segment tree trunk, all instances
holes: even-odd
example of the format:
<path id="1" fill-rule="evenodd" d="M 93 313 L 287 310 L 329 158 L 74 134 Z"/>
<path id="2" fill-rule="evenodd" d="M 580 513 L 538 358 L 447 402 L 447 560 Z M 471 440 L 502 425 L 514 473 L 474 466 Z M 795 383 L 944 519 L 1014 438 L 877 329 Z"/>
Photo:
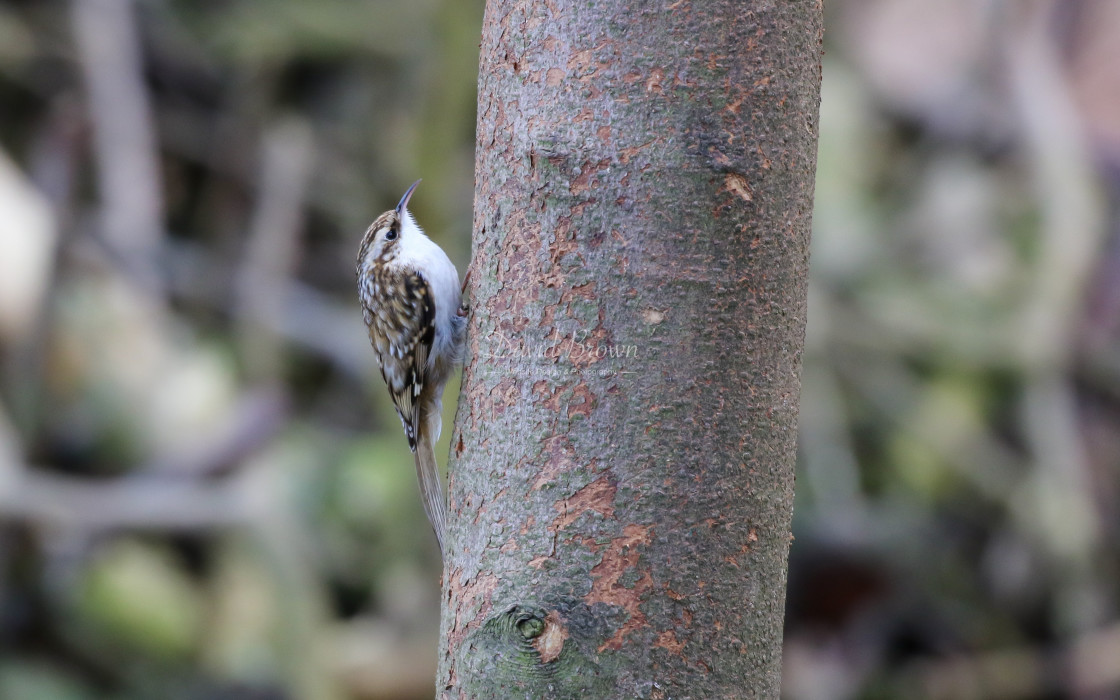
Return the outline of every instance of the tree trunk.
<path id="1" fill-rule="evenodd" d="M 818 113 L 822 22 L 820 0 L 681 0 L 650 3 L 619 0 L 489 0 L 481 44 L 470 352 L 452 443 L 449 546 L 445 568 L 439 694 L 445 698 L 777 698 L 790 521 Z"/>

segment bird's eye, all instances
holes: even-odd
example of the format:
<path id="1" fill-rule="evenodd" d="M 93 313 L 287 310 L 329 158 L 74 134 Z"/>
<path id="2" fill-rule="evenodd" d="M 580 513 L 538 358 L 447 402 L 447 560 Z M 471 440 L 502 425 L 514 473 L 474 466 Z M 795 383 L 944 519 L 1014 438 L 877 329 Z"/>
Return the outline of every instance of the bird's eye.
<path id="1" fill-rule="evenodd" d="M 386 240 L 395 240 L 398 236 L 398 231 L 394 228 L 390 228 L 385 235 Z"/>

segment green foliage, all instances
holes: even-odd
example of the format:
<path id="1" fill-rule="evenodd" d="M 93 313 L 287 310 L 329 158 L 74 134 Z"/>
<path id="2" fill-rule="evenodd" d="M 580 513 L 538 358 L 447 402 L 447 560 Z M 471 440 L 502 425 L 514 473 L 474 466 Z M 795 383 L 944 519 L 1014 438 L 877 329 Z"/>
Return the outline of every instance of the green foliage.
<path id="1" fill-rule="evenodd" d="M 170 660 L 184 659 L 196 649 L 203 620 L 203 602 L 199 590 L 165 548 L 137 541 L 119 540 L 108 545 L 96 555 L 85 573 L 78 604 L 79 613 L 92 625 L 96 636 L 139 652 Z"/>

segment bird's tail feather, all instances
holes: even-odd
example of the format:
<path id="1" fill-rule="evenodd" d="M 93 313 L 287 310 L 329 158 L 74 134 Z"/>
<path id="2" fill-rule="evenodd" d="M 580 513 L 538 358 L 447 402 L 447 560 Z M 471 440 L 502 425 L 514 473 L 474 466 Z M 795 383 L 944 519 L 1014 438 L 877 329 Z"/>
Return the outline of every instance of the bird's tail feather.
<path id="1" fill-rule="evenodd" d="M 425 511 L 437 537 L 441 553 L 443 553 L 446 528 L 446 508 L 442 483 L 434 449 L 435 438 L 429 424 L 425 421 L 420 421 L 414 457 L 421 495 Z"/>

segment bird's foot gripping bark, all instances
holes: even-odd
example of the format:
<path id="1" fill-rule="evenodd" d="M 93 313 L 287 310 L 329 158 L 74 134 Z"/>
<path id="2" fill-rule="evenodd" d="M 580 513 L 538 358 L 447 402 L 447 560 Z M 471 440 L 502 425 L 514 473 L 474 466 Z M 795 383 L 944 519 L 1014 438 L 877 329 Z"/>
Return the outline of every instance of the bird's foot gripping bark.
<path id="1" fill-rule="evenodd" d="M 461 287 L 462 298 L 460 306 L 457 311 L 457 315 L 464 317 L 468 316 L 470 307 L 466 297 L 466 292 L 469 282 L 471 274 L 471 270 L 468 268 L 463 280 Z"/>

